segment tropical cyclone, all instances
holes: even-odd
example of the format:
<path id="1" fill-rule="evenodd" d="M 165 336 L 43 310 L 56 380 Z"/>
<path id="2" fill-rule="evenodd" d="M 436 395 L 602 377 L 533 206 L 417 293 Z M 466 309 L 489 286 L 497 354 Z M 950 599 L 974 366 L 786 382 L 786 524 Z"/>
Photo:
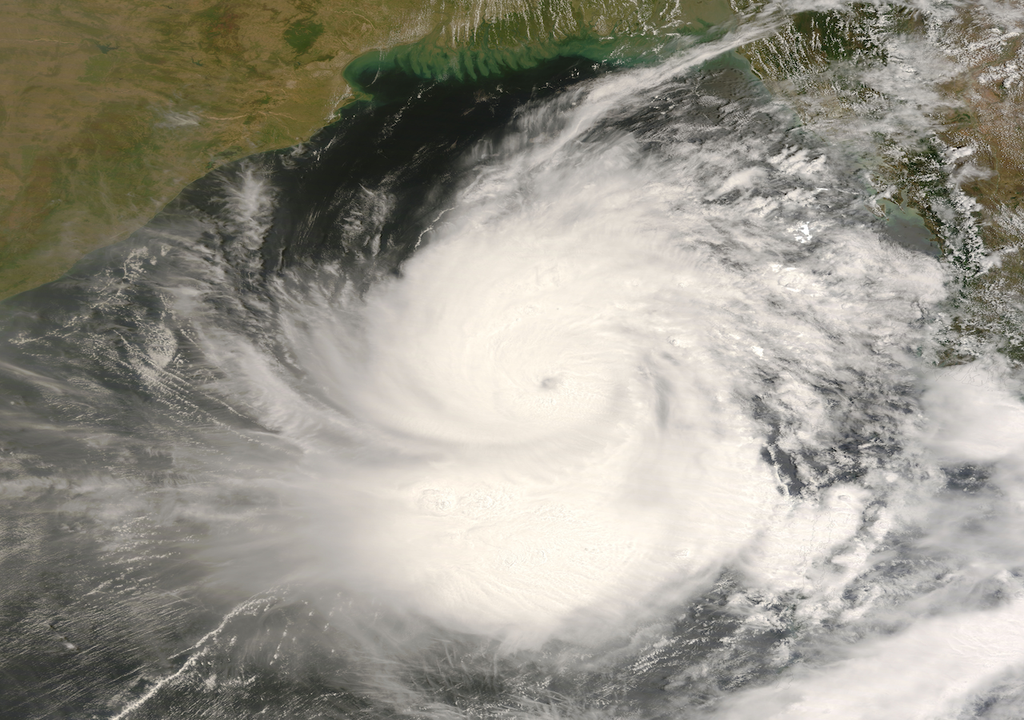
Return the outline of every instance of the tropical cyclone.
<path id="1" fill-rule="evenodd" d="M 932 304 L 944 296 L 938 263 L 879 240 L 856 205 L 843 207 L 845 179 L 824 154 L 788 130 L 786 110 L 745 95 L 742 72 L 727 66 L 690 80 L 684 63 L 606 79 L 523 111 L 510 128 L 467 149 L 457 190 L 419 236 L 418 247 L 396 276 L 382 276 L 363 293 L 342 266 L 328 273 L 296 264 L 273 289 L 288 370 L 251 353 L 224 353 L 224 336 L 212 333 L 206 351 L 225 359 L 230 391 L 260 410 L 257 420 L 304 448 L 302 460 L 284 483 L 303 520 L 294 543 L 316 549 L 315 574 L 451 628 L 502 637 L 515 646 L 536 646 L 553 637 L 594 640 L 596 627 L 616 633 L 699 592 L 725 567 L 745 567 L 761 582 L 800 575 L 859 530 L 856 521 L 842 536 L 806 549 L 813 559 L 795 564 L 770 550 L 793 509 L 786 496 L 801 486 L 833 483 L 809 469 L 778 471 L 783 451 L 825 464 L 837 442 L 879 442 L 897 454 L 904 415 L 884 413 L 868 424 L 855 408 L 876 392 L 898 405 L 907 399 L 906 343 L 921 342 Z M 880 475 L 867 480 L 882 496 L 890 491 Z M 665 114 L 644 116 L 652 95 Z M 713 87 L 735 96 L 713 97 Z"/>

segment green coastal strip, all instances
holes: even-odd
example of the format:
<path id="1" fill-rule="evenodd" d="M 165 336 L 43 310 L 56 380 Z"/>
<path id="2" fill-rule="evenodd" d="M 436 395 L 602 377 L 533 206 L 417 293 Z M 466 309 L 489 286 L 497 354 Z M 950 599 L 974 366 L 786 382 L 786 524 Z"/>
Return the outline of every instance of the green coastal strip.
<path id="1" fill-rule="evenodd" d="M 622 37 L 599 36 L 581 25 L 576 34 L 558 40 L 547 38 L 524 43 L 514 27 L 500 24 L 484 24 L 474 32 L 470 44 L 460 47 L 445 41 L 442 30 L 438 29 L 420 41 L 365 53 L 354 59 L 345 69 L 344 78 L 348 85 L 359 94 L 373 97 L 376 102 L 397 101 L 413 92 L 415 87 L 428 83 L 480 84 L 498 80 L 509 74 L 532 70 L 557 59 L 580 59 L 608 67 L 633 67 L 658 63 L 683 47 L 721 37 L 725 30 L 704 21 L 699 20 L 685 26 L 664 30 L 655 35 L 638 35 Z"/>

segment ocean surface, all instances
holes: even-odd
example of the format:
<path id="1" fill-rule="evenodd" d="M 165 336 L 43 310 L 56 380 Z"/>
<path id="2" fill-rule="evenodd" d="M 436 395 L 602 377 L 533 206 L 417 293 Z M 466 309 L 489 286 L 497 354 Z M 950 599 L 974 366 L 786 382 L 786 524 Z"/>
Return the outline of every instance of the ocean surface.
<path id="1" fill-rule="evenodd" d="M 63 278 L 0 304 L 0 718 L 449 718 L 916 719 L 1019 718 L 1024 711 L 1024 414 L 1020 371 L 1004 354 L 980 343 L 951 363 L 969 248 L 966 230 L 940 248 L 914 212 L 883 214 L 873 164 L 881 124 L 910 144 L 929 135 L 926 74 L 942 74 L 921 50 L 871 78 L 889 93 L 889 111 L 814 124 L 761 82 L 735 48 L 773 33 L 773 15 L 685 36 L 628 62 L 583 48 L 445 77 L 412 71 L 401 55 L 362 59 L 350 73 L 366 94 L 306 144 L 229 164 L 196 182 L 129 240 L 89 255 Z"/>

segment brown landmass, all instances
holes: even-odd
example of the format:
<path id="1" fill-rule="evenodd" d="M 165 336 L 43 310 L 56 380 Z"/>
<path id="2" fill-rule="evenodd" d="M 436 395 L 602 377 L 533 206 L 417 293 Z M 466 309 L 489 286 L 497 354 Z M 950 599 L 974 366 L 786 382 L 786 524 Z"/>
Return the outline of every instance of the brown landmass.
<path id="1" fill-rule="evenodd" d="M 122 239 L 150 218 L 188 183 L 220 164 L 245 155 L 300 142 L 325 123 L 347 94 L 341 71 L 350 59 L 373 46 L 413 39 L 424 31 L 424 18 L 414 2 L 389 1 L 387 5 L 360 0 L 337 3 L 297 0 L 249 2 L 189 0 L 168 4 L 118 0 L 11 0 L 0 13 L 0 252 L 0 298 L 56 278 L 86 251 Z"/>

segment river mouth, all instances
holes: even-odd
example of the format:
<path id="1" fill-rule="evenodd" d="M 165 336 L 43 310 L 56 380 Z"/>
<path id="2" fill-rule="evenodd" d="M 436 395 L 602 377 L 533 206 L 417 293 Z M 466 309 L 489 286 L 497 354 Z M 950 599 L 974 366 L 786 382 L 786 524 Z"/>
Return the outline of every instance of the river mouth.
<path id="1" fill-rule="evenodd" d="M 800 127 L 790 109 L 771 100 L 724 39 L 712 39 L 649 67 L 612 72 L 574 57 L 478 85 L 426 85 L 406 100 L 362 104 L 304 146 L 242 160 L 197 182 L 129 241 L 89 256 L 63 279 L 4 303 L 3 383 L 5 394 L 5 562 L 19 580 L 5 592 L 6 667 L 23 716 L 227 717 L 264 712 L 281 716 L 635 716 L 754 717 L 761 707 L 782 718 L 857 705 L 843 685 L 872 687 L 875 717 L 924 706 L 927 718 L 963 704 L 1018 662 L 1014 509 L 992 510 L 995 498 L 1013 495 L 1014 440 L 1004 431 L 1023 417 L 1004 366 L 994 361 L 957 372 L 936 370 L 949 273 L 932 255 L 901 246 L 881 233 L 853 159 Z M 933 657 L 904 682 L 887 678 L 915 652 Z M 985 637 L 984 649 L 949 652 L 949 639 Z M 964 689 L 925 693 L 952 675 L 966 677 Z M 990 541 L 966 541 L 981 522 Z"/>

